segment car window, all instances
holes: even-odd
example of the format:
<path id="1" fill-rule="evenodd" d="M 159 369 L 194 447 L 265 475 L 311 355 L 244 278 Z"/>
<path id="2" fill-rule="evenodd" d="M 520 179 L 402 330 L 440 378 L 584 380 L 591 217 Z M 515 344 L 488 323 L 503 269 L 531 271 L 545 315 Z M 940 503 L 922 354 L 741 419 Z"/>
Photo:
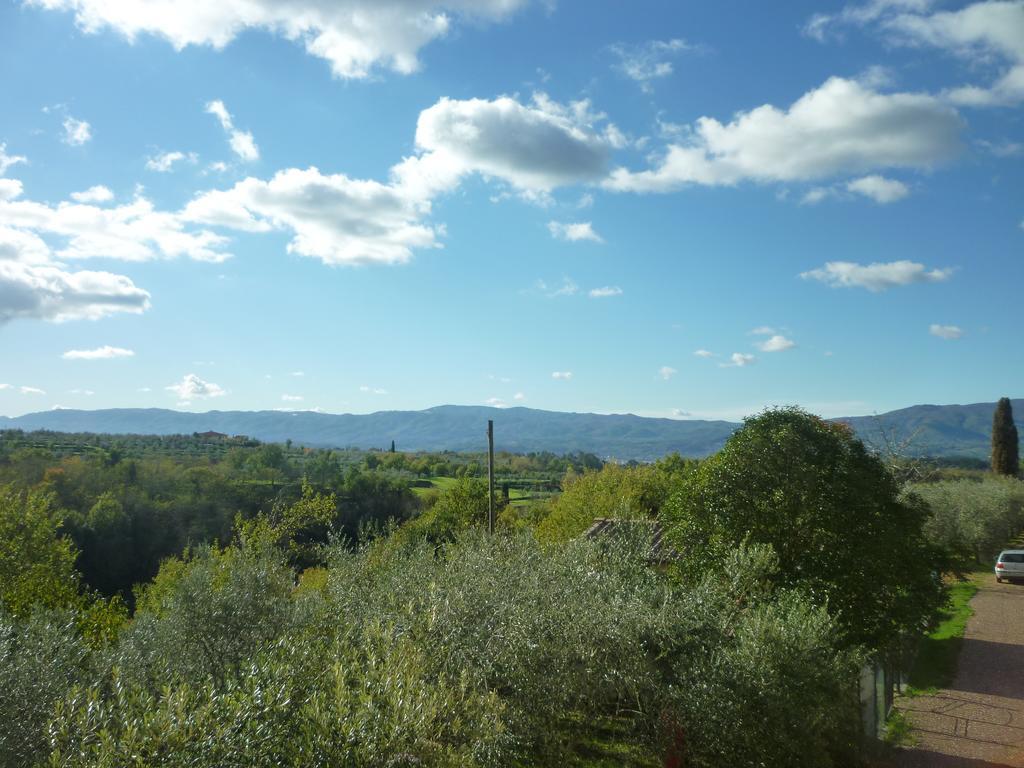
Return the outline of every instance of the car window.
<path id="1" fill-rule="evenodd" d="M 1011 553 L 1007 553 L 1002 556 L 1001 560 L 1005 563 L 1024 563 L 1024 554 Z"/>

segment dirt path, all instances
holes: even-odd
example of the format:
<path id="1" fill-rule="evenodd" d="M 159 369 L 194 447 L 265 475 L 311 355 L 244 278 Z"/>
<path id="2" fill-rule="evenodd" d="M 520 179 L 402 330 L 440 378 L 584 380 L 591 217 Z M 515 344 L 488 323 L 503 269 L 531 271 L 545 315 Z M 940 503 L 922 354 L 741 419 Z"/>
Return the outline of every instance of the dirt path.
<path id="1" fill-rule="evenodd" d="M 896 705 L 909 716 L 916 747 L 902 751 L 898 764 L 904 768 L 1024 768 L 1024 584 L 997 584 L 991 576 L 982 580 L 980 590 L 972 600 L 974 615 L 969 621 L 961 649 L 956 677 L 952 686 L 933 695 L 898 700 Z"/>

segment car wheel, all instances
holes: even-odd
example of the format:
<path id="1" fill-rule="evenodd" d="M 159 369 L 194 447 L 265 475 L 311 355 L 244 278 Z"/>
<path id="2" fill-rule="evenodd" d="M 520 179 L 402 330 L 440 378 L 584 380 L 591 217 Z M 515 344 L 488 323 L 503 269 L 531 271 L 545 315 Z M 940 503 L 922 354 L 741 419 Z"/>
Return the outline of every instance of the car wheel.
<path id="1" fill-rule="evenodd" d="M 996 577 L 997 584 L 998 583 L 1002 583 L 1003 581 L 1003 579 L 999 577 Z"/>

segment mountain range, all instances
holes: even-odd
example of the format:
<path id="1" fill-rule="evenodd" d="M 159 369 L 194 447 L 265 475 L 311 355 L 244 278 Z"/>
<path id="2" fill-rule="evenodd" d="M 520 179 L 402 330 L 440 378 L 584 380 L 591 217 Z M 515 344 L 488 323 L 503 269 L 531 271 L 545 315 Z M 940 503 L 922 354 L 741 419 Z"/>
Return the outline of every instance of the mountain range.
<path id="1" fill-rule="evenodd" d="M 622 460 L 652 460 L 675 450 L 685 456 L 701 457 L 717 451 L 739 424 L 734 422 L 651 418 L 625 414 L 566 413 L 525 408 L 444 405 L 420 411 L 384 411 L 368 414 L 331 414 L 303 411 L 215 411 L 197 413 L 160 409 L 55 410 L 0 418 L 0 429 L 41 430 L 119 434 L 188 434 L 207 431 L 245 435 L 269 442 L 291 441 L 314 447 L 387 448 L 393 439 L 400 450 L 429 450 L 478 451 L 486 449 L 486 421 L 494 419 L 496 449 L 517 452 L 549 451 L 558 454 L 581 450 Z M 849 424 L 861 438 L 873 446 L 896 445 L 904 455 L 987 459 L 989 453 L 993 402 L 966 405 L 918 405 L 877 415 L 836 419 Z M 1024 400 L 1012 400 L 1019 429 L 1024 430 Z"/>

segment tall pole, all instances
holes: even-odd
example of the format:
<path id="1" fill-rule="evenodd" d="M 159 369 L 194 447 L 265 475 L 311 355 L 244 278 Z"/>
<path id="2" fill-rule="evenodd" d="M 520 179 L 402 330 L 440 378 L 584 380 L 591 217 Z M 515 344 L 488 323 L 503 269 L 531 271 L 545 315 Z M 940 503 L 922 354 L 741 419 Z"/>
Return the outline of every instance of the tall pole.
<path id="1" fill-rule="evenodd" d="M 488 532 L 493 533 L 495 529 L 495 524 L 496 520 L 495 513 L 494 467 L 494 449 L 493 420 L 488 420 L 487 437 L 488 435 L 488 507 Z"/>

